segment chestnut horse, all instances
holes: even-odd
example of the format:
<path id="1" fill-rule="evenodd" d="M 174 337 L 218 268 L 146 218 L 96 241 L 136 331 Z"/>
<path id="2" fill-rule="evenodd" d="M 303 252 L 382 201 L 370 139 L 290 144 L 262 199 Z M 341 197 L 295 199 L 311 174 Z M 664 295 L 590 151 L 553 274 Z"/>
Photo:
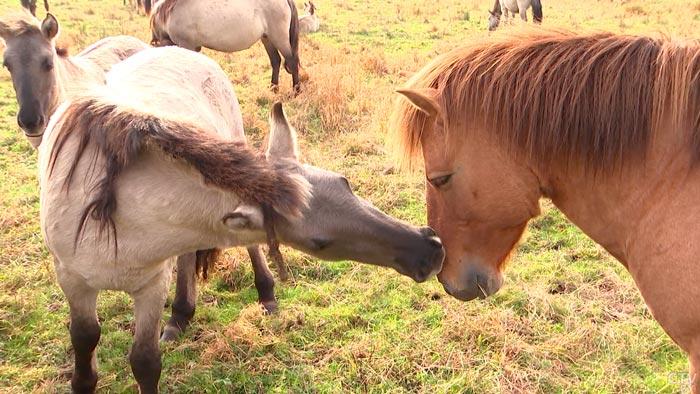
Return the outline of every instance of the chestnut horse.
<path id="1" fill-rule="evenodd" d="M 118 64 L 107 75 L 107 86 L 95 86 L 94 92 L 84 92 L 61 105 L 52 118 L 39 149 L 40 207 L 41 226 L 45 241 L 54 259 L 57 280 L 70 306 L 70 332 L 76 361 L 71 384 L 74 392 L 94 392 L 97 381 L 95 349 L 101 334 L 96 312 L 96 298 L 101 289 L 124 290 L 134 299 L 135 336 L 129 360 L 141 394 L 157 393 L 161 370 L 159 343 L 160 321 L 172 271 L 172 257 L 192 251 L 268 242 L 272 249 L 278 241 L 323 259 L 349 259 L 390 267 L 421 282 L 440 270 L 445 251 L 432 229 L 409 226 L 390 217 L 355 196 L 342 176 L 299 163 L 294 129 L 288 124 L 280 103 L 274 106 L 271 116 L 271 134 L 266 157 L 253 152 L 245 143 L 240 110 L 232 85 L 217 63 L 201 54 L 174 47 L 145 50 Z"/>
<path id="2" fill-rule="evenodd" d="M 572 221 L 622 263 L 631 274 L 653 316 L 673 340 L 689 355 L 694 392 L 698 392 L 700 361 L 700 271 L 700 203 L 700 43 L 609 33 L 582 34 L 525 27 L 507 36 L 489 37 L 438 57 L 415 75 L 400 92 L 389 126 L 395 145 L 408 166 L 417 154 L 424 156 L 428 221 L 445 243 L 446 259 L 438 277 L 446 292 L 461 300 L 487 297 L 501 288 L 506 261 L 530 219 L 539 214 L 539 199 L 548 198 Z"/>

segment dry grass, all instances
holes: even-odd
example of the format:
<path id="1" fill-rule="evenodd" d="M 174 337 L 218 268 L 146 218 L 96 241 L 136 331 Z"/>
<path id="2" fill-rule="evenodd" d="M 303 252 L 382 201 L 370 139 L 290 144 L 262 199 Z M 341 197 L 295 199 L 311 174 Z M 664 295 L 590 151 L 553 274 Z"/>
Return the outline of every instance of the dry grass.
<path id="1" fill-rule="evenodd" d="M 668 380 L 668 374 L 687 371 L 686 359 L 650 316 L 624 268 L 572 226 L 546 201 L 542 217 L 533 222 L 506 272 L 507 280 L 502 291 L 485 302 L 461 303 L 445 295 L 436 280 L 419 286 L 391 271 L 346 262 L 330 263 L 313 260 L 287 248 L 283 252 L 297 280 L 276 286 L 281 312 L 265 317 L 257 305 L 248 258 L 243 248 L 229 251 L 210 282 L 201 285 L 196 321 L 181 342 L 164 345 L 162 392 L 419 393 L 677 393 L 680 383 Z M 422 173 L 398 173 L 385 147 L 386 122 L 396 88 L 437 54 L 485 33 L 489 4 L 481 0 L 424 2 L 397 0 L 352 0 L 320 3 L 322 31 L 301 38 L 302 64 L 310 77 L 299 97 L 292 97 L 290 76 L 282 72 L 279 96 L 268 91 L 270 72 L 264 49 L 258 44 L 243 52 L 228 54 L 204 51 L 222 66 L 237 90 L 250 143 L 263 149 L 268 130 L 267 117 L 271 103 L 280 99 L 298 132 L 303 161 L 345 174 L 358 194 L 395 216 L 417 224 L 425 223 Z M 15 99 L 7 72 L 0 71 L 0 344 L 0 393 L 65 392 L 72 356 L 66 327 L 68 312 L 39 232 L 35 153 L 17 132 Z M 640 2 L 562 0 L 544 3 L 545 25 L 633 32 L 662 31 L 678 35 L 698 35 L 700 21 L 681 0 Z M 148 41 L 147 19 L 119 2 L 60 1 L 50 4 L 63 25 L 62 36 L 75 51 L 106 35 L 131 34 Z M 126 356 L 131 342 L 132 314 L 128 296 L 108 292 L 99 299 L 103 333 L 98 352 L 101 392 L 134 392 L 134 385 Z M 0 3 L 0 16 L 16 6 L 13 2 Z"/>

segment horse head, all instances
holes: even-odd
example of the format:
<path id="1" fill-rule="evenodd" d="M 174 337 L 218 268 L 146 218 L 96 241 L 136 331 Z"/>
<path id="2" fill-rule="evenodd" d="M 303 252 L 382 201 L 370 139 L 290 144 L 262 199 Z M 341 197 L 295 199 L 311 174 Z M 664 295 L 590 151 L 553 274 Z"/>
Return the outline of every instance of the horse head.
<path id="1" fill-rule="evenodd" d="M 19 104 L 19 110 L 17 118 L 18 123 L 29 139 L 41 137 L 46 126 L 49 117 L 56 105 L 57 95 L 56 89 L 57 83 L 57 77 L 54 68 L 54 62 L 57 55 L 54 40 L 59 33 L 59 22 L 52 14 L 47 13 L 46 18 L 39 24 L 38 20 L 27 14 L 16 20 L 10 21 L 0 21 L 0 36 L 6 41 L 6 49 L 4 53 L 3 65 L 10 73 Z"/>
<path id="2" fill-rule="evenodd" d="M 431 228 L 410 226 L 387 215 L 353 193 L 348 180 L 339 174 L 308 165 L 299 164 L 295 130 L 289 125 L 280 103 L 273 105 L 270 117 L 271 132 L 267 155 L 268 160 L 276 167 L 301 175 L 312 185 L 311 197 L 301 219 L 296 221 L 281 219 L 274 226 L 281 242 L 306 253 L 325 260 L 350 260 L 391 267 L 419 282 L 424 281 L 441 269 L 444 252 L 441 242 Z"/>

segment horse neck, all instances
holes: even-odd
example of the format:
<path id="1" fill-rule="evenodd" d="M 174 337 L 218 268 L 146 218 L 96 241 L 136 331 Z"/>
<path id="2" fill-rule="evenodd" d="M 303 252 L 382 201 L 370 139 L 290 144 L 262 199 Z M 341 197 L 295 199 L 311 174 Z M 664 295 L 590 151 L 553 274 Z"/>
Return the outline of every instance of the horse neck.
<path id="1" fill-rule="evenodd" d="M 649 245 L 658 243 L 660 239 L 678 237 L 682 239 L 689 237 L 688 230 L 698 227 L 693 223 L 698 217 L 693 211 L 700 213 L 695 202 L 700 191 L 700 177 L 697 171 L 691 164 L 686 140 L 674 132 L 663 133 L 671 138 L 656 142 L 647 157 L 614 172 L 600 171 L 594 174 L 591 170 L 578 169 L 570 170 L 556 169 L 551 166 L 537 174 L 542 183 L 542 190 L 565 215 L 585 233 L 602 246 L 625 265 L 631 260 L 639 259 L 645 244 Z M 679 225 L 690 220 L 687 226 Z"/>
<path id="2" fill-rule="evenodd" d="M 78 59 L 72 56 L 63 56 L 56 54 L 54 57 L 54 64 L 55 82 L 53 96 L 53 101 L 50 113 L 53 113 L 61 103 L 68 99 L 73 92 L 79 91 L 82 87 L 92 83 L 104 81 L 104 73 L 99 70 L 96 65 Z"/>

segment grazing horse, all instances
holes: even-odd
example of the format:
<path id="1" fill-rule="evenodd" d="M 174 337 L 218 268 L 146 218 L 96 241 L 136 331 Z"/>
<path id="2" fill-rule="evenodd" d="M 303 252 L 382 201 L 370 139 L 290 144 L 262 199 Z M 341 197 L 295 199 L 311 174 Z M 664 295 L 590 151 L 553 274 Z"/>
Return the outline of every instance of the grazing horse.
<path id="1" fill-rule="evenodd" d="M 300 16 L 299 17 L 299 24 L 300 32 L 304 33 L 308 33 L 315 32 L 319 30 L 320 26 L 318 18 L 315 13 L 316 8 L 313 2 L 309 1 L 308 3 L 304 2 L 304 8 L 305 14 Z"/>
<path id="2" fill-rule="evenodd" d="M 700 43 L 610 33 L 584 34 L 527 28 L 507 36 L 489 38 L 452 51 L 435 59 L 409 81 L 392 114 L 390 130 L 406 165 L 419 152 L 424 158 L 428 220 L 443 240 L 447 254 L 439 279 L 448 293 L 461 300 L 487 297 L 500 289 L 506 261 L 530 219 L 539 214 L 539 199 L 548 198 L 573 222 L 623 264 L 631 274 L 653 316 L 673 340 L 689 354 L 693 392 L 698 393 L 700 358 L 700 288 L 695 281 L 700 277 L 700 227 L 700 203 Z"/>
<path id="3" fill-rule="evenodd" d="M 489 32 L 494 30 L 499 26 L 501 15 L 504 14 L 507 23 L 509 19 L 509 15 L 514 18 L 516 13 L 519 13 L 523 21 L 527 21 L 527 9 L 532 5 L 533 15 L 533 19 L 535 23 L 540 24 L 543 18 L 541 0 L 495 0 L 493 10 L 489 10 Z"/>
<path id="4" fill-rule="evenodd" d="M 260 40 L 263 44 L 269 57 L 272 68 L 271 88 L 276 92 L 278 87 L 281 56 L 285 59 L 284 68 L 292 75 L 293 87 L 295 94 L 300 92 L 299 71 L 300 67 L 298 46 L 299 32 L 299 24 L 297 10 L 293 0 L 216 0 L 209 2 L 190 0 L 161 0 L 155 4 L 150 19 L 150 24 L 153 38 L 151 44 L 155 46 L 175 45 L 198 52 L 203 47 L 224 52 L 235 52 L 247 49 Z M 145 0 L 145 8 L 148 15 L 151 10 L 151 0 Z"/>
<path id="5" fill-rule="evenodd" d="M 51 115 L 70 93 L 77 91 L 87 83 L 104 82 L 106 72 L 116 63 L 149 46 L 145 43 L 130 36 L 118 36 L 105 38 L 93 44 L 75 56 L 70 56 L 67 51 L 56 47 L 55 40 L 60 31 L 59 21 L 49 12 L 42 22 L 25 12 L 16 16 L 0 20 L 0 36 L 6 43 L 2 64 L 10 71 L 19 106 L 17 121 L 31 143 L 36 147 Z"/>
<path id="6" fill-rule="evenodd" d="M 36 16 L 36 1 L 38 0 L 21 0 L 21 3 L 22 7 L 29 11 L 33 16 Z M 44 0 L 45 11 L 48 12 L 49 10 L 49 5 L 48 0 Z"/>
<path id="7" fill-rule="evenodd" d="M 105 82 L 105 73 L 115 64 L 137 52 L 150 47 L 145 43 L 130 36 L 118 36 L 105 38 L 89 46 L 74 57 L 69 56 L 66 51 L 54 47 L 54 40 L 59 31 L 59 21 L 49 13 L 42 23 L 25 13 L 16 17 L 0 22 L 0 36 L 6 40 L 7 46 L 4 55 L 4 64 L 10 71 L 19 104 L 18 123 L 31 143 L 37 148 L 48 120 L 59 104 L 65 100 L 69 90 L 76 91 L 86 83 Z M 247 250 L 252 262 L 256 288 L 259 295 L 259 301 L 269 313 L 278 309 L 274 293 L 274 278 L 267 265 L 266 260 L 259 246 L 248 246 Z M 172 340 L 185 328 L 194 311 L 192 296 L 177 291 L 172 306 L 173 314 L 163 339 Z M 178 276 L 194 276 L 195 251 L 181 256 L 178 260 Z M 286 279 L 283 265 L 279 270 L 281 279 Z"/>
<path id="8" fill-rule="evenodd" d="M 271 116 L 271 134 L 266 157 L 255 153 L 245 145 L 240 108 L 228 78 L 215 61 L 191 51 L 173 47 L 145 50 L 116 65 L 107 75 L 107 84 L 85 92 L 62 104 L 52 118 L 39 149 L 40 204 L 41 227 L 47 247 L 54 258 L 56 277 L 70 306 L 70 333 L 75 355 L 75 367 L 71 383 L 75 392 L 94 392 L 97 381 L 95 350 L 101 334 L 96 312 L 96 298 L 101 289 L 125 290 L 134 299 L 135 333 L 129 360 L 141 394 L 157 393 L 161 369 L 159 343 L 160 321 L 172 271 L 172 257 L 195 250 L 280 242 L 320 258 L 356 260 L 391 267 L 421 283 L 441 269 L 445 249 L 431 228 L 416 228 L 399 222 L 354 196 L 345 179 L 336 174 L 298 163 L 295 131 L 290 127 L 279 104 L 274 106 Z"/>

